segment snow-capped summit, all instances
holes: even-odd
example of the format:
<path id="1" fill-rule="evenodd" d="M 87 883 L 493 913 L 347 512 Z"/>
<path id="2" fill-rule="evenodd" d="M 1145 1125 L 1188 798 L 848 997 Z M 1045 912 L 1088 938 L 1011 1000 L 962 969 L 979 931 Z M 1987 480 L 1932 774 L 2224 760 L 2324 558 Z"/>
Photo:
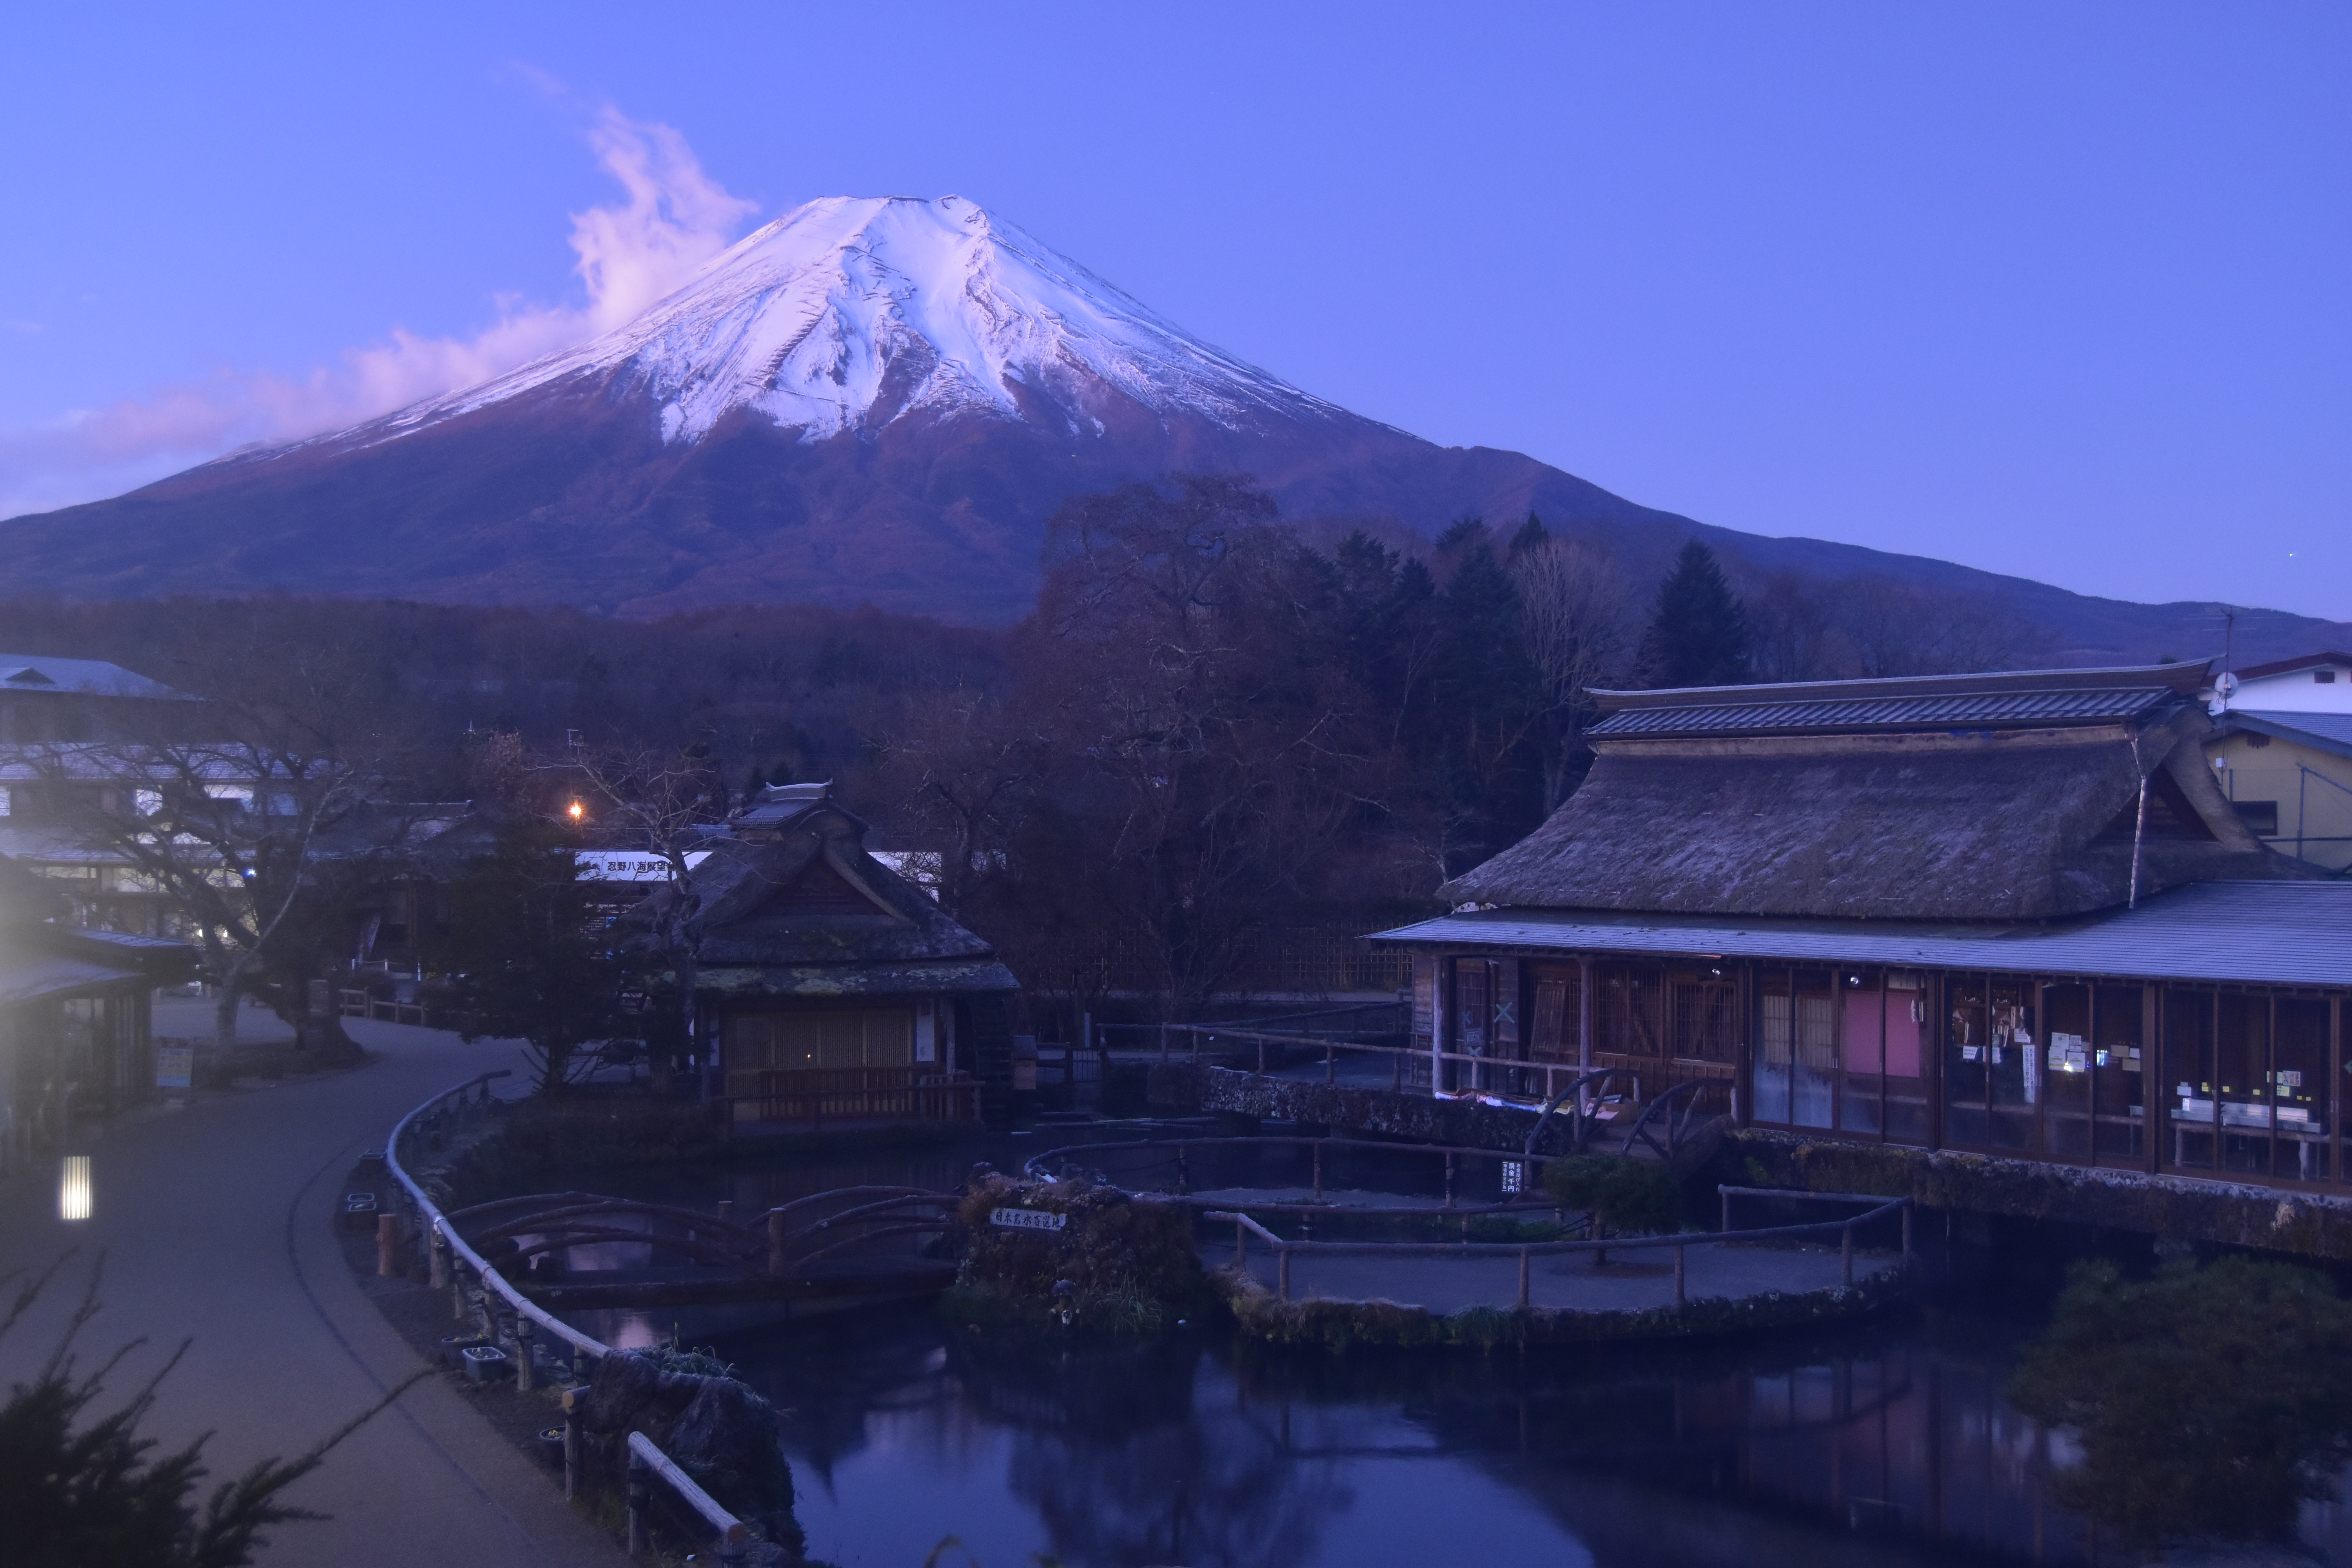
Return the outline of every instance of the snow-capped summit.
<path id="1" fill-rule="evenodd" d="M 808 440 L 882 426 L 913 413 L 983 414 L 1061 424 L 1073 432 L 1100 433 L 1105 396 L 1119 396 L 1160 415 L 1190 414 L 1238 431 L 1277 418 L 1327 417 L 1341 412 L 1191 336 L 1134 299 L 970 201 L 955 197 L 821 198 L 791 211 L 713 258 L 685 286 L 623 327 L 481 384 L 405 409 L 377 426 L 379 438 L 439 422 L 554 382 L 590 376 L 654 402 L 664 442 L 700 440 L 730 412 L 749 408 Z"/>
<path id="2" fill-rule="evenodd" d="M 1515 452 L 1442 447 L 1313 397 L 1209 344 L 968 199 L 823 198 L 790 212 L 710 259 L 685 285 L 616 329 L 494 378 L 341 431 L 226 456 L 113 500 L 0 522 L 13 584 L 89 595 L 287 592 L 572 605 L 637 616 L 745 604 L 831 604 L 1002 624 L 1034 604 L 1052 520 L 1070 500 L 1178 474 L 1248 474 L 1292 517 L 1435 531 L 1466 515 L 1598 531 L 1634 563 L 1670 553 L 1696 525 L 1648 510 Z"/>

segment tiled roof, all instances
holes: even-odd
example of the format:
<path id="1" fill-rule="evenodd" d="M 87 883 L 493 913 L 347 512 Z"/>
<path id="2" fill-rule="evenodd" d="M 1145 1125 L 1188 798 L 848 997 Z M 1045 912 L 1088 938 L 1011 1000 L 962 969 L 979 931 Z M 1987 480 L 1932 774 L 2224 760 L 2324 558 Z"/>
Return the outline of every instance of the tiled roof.
<path id="1" fill-rule="evenodd" d="M 2032 728 L 2115 722 L 2141 717 L 2179 699 L 2168 687 L 2137 689 L 1887 696 L 1780 701 L 1718 701 L 1691 705 L 1633 708 L 1612 713 L 1586 731 L 1594 738 L 1669 735 L 1858 732 L 1880 731 Z"/>

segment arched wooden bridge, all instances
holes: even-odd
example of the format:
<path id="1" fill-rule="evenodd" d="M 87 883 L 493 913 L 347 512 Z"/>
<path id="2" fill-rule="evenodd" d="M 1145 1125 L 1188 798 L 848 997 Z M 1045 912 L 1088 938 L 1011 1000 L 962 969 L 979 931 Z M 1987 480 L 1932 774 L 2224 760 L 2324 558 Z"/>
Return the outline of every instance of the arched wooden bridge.
<path id="1" fill-rule="evenodd" d="M 584 1192 L 537 1194 L 473 1205 L 446 1216 L 467 1240 L 541 1305 L 551 1309 L 686 1306 L 773 1300 L 869 1300 L 931 1293 L 952 1282 L 954 1260 L 923 1256 L 919 1244 L 951 1228 L 957 1197 L 908 1187 L 861 1186 L 831 1190 L 779 1205 L 750 1223 L 679 1206 Z M 649 1267 L 562 1270 L 560 1263 L 573 1247 L 608 1244 L 646 1247 L 652 1257 Z"/>

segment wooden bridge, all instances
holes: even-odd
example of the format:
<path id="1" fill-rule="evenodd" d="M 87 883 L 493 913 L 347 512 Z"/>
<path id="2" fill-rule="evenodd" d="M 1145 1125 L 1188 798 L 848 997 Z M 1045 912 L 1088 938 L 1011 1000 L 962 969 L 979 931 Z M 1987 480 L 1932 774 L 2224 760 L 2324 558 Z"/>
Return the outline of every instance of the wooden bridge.
<path id="1" fill-rule="evenodd" d="M 445 1216 L 465 1240 L 546 1309 L 672 1307 L 743 1302 L 832 1300 L 839 1304 L 924 1294 L 945 1288 L 954 1279 L 954 1260 L 924 1255 L 924 1241 L 946 1232 L 954 1222 L 955 1195 L 913 1188 L 863 1186 L 831 1190 L 777 1206 L 746 1225 L 729 1215 L 585 1192 L 544 1193 L 473 1205 Z M 573 1269 L 565 1266 L 572 1248 L 604 1245 L 644 1247 L 649 1253 L 648 1266 Z"/>

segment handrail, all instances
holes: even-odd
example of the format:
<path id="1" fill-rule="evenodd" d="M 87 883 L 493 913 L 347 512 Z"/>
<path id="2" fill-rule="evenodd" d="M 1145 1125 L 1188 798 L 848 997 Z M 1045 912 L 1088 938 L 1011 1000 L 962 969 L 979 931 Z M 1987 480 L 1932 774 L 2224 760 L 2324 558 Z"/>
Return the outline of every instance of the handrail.
<path id="1" fill-rule="evenodd" d="M 643 1432 L 631 1431 L 627 1442 L 629 1459 L 628 1510 L 628 1550 L 631 1557 L 641 1555 L 646 1548 L 646 1475 L 657 1476 L 718 1533 L 720 1542 L 719 1561 L 730 1563 L 741 1563 L 751 1535 L 747 1525 L 719 1504 Z"/>
<path id="2" fill-rule="evenodd" d="M 1296 1134 L 1171 1139 L 1149 1139 L 1099 1142 L 1062 1145 L 1038 1152 L 1024 1163 L 1023 1173 L 1035 1179 L 1055 1179 L 1040 1168 L 1042 1163 L 1056 1156 L 1092 1151 L 1166 1148 L 1186 1148 L 1203 1145 L 1285 1144 L 1314 1148 L 1361 1148 L 1391 1152 L 1458 1155 L 1511 1163 L 1541 1164 L 1559 1156 L 1528 1156 L 1512 1151 L 1428 1143 L 1409 1143 L 1360 1139 L 1308 1137 Z"/>
<path id="3" fill-rule="evenodd" d="M 1898 1211 L 1902 1217 L 1902 1252 L 1911 1256 L 1914 1198 L 1720 1186 L 1725 1207 L 1725 1228 L 1717 1232 L 1690 1232 L 1656 1236 L 1512 1243 L 1443 1243 L 1291 1240 L 1278 1237 L 1245 1213 L 1233 1210 L 1213 1211 L 1201 1216 L 1209 1222 L 1235 1224 L 1235 1264 L 1245 1263 L 1246 1234 L 1255 1234 L 1274 1249 L 1276 1260 L 1277 1288 L 1282 1300 L 1290 1300 L 1290 1257 L 1295 1253 L 1463 1258 L 1512 1258 L 1519 1263 L 1518 1308 L 1529 1306 L 1529 1263 L 1532 1258 L 1589 1251 L 1675 1249 L 1675 1304 L 1678 1310 L 1686 1303 L 1684 1255 L 1689 1247 L 1803 1238 L 1835 1231 L 1840 1237 L 1841 1288 L 1852 1288 L 1854 1229 Z M 1728 1228 L 1729 1197 L 1737 1194 L 1866 1203 L 1874 1206 L 1843 1219 L 1739 1231 Z"/>
<path id="4" fill-rule="evenodd" d="M 429 1111 L 437 1110 L 444 1101 L 478 1087 L 487 1100 L 488 1082 L 511 1076 L 509 1069 L 499 1069 L 482 1074 L 428 1100 L 404 1117 L 385 1141 L 386 1166 L 423 1216 L 429 1236 L 438 1237 L 455 1257 L 472 1268 L 484 1289 L 506 1302 L 520 1318 L 551 1333 L 589 1357 L 599 1360 L 614 1352 L 612 1347 L 580 1331 L 540 1308 L 506 1281 L 458 1232 L 400 1163 L 399 1142 L 413 1122 Z"/>
<path id="5" fill-rule="evenodd" d="M 1732 1232 L 1696 1231 L 1652 1236 L 1517 1243 L 1281 1240 L 1266 1233 L 1268 1240 L 1283 1249 L 1330 1253 L 1377 1253 L 1385 1255 L 1458 1258 L 1540 1256 L 1594 1250 L 1613 1251 L 1790 1238 L 1844 1230 L 1912 1205 L 1906 1197 L 1885 1201 L 1879 1207 L 1852 1218 Z M 1235 1212 L 1211 1212 L 1202 1216 L 1210 1222 L 1230 1223 L 1248 1217 Z"/>

